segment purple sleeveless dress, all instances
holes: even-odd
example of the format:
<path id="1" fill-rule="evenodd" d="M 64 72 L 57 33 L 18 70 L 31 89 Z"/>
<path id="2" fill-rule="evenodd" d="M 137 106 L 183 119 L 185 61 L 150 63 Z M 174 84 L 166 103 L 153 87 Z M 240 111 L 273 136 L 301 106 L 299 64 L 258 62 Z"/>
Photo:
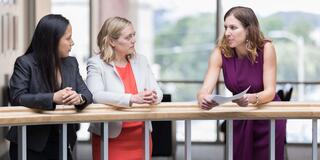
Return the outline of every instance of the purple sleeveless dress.
<path id="1" fill-rule="evenodd" d="M 235 120 L 233 123 L 234 126 L 233 129 L 234 138 L 233 136 L 233 160 L 269 160 L 269 140 L 270 120 Z M 251 86 L 248 93 L 255 93 L 259 92 L 263 90 L 263 49 L 258 51 L 257 63 L 253 63 L 247 58 L 239 58 L 236 56 L 230 58 L 226 58 L 222 53 L 222 60 L 223 62 L 222 67 L 225 84 L 228 89 L 234 94 L 239 93 L 244 90 L 249 86 Z M 276 120 L 276 133 L 275 131 L 276 139 L 275 145 L 276 147 L 276 160 L 284 160 L 284 145 L 286 133 L 286 120 Z M 276 95 L 273 101 L 280 101 L 280 98 Z"/>

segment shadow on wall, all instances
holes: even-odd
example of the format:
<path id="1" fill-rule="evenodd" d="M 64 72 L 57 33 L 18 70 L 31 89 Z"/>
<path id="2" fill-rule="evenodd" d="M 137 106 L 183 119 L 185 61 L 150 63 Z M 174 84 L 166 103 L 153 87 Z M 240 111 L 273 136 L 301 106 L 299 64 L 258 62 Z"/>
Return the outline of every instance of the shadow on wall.
<path id="1" fill-rule="evenodd" d="M 0 160 L 9 160 L 8 151 L 9 146 L 9 142 L 4 138 L 7 133 L 9 128 L 7 127 L 0 127 Z M 1 87 L 1 93 L 2 99 L 1 106 L 9 106 L 9 76 L 7 73 L 5 76 L 4 74 L 4 79 L 5 85 Z"/>
<path id="2" fill-rule="evenodd" d="M 10 75 L 6 74 L 4 76 L 4 87 L 3 85 L 1 91 L 2 99 L 1 106 L 9 106 L 9 76 Z"/>

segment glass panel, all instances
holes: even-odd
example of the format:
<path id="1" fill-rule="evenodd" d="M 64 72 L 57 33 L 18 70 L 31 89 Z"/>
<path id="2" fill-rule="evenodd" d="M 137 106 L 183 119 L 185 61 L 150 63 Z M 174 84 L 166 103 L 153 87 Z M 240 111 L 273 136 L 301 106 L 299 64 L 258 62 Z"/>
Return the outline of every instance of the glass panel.
<path id="1" fill-rule="evenodd" d="M 196 101 L 196 94 L 197 92 L 200 88 L 202 84 L 200 83 L 162 83 L 160 86 L 163 91 L 163 93 L 171 94 L 173 103 L 174 102 L 180 101 Z"/>
<path id="2" fill-rule="evenodd" d="M 158 67 L 158 79 L 165 80 L 203 80 L 206 69 L 207 70 L 208 58 L 215 45 L 215 23 L 216 2 L 212 0 L 198 0 L 197 2 L 190 0 L 154 0 L 148 1 L 154 10 L 153 28 L 154 34 L 154 50 L 153 61 Z M 168 84 L 162 84 L 163 91 L 172 95 L 172 101 L 196 101 L 196 94 L 202 84 L 196 84 L 166 83 Z M 216 141 L 216 121 L 192 121 L 192 141 Z M 184 140 L 184 122 L 178 121 L 177 124 L 177 140 Z M 141 0 L 140 3 L 146 3 L 146 1 Z"/>
<path id="3" fill-rule="evenodd" d="M 164 93 L 170 93 L 172 96 L 172 101 L 196 101 L 196 95 L 195 95 L 201 86 L 201 85 L 200 81 L 199 83 L 191 83 L 193 84 L 185 83 L 162 83 L 161 85 L 161 89 L 162 87 Z M 216 132 L 217 128 L 217 125 L 215 120 L 193 120 L 192 123 L 192 138 L 191 136 L 192 141 L 205 142 L 213 141 L 211 142 L 213 142 L 217 140 L 217 136 Z M 177 121 L 176 126 L 177 126 L 176 135 L 177 141 L 184 141 L 184 130 L 184 121 Z"/>
<path id="4" fill-rule="evenodd" d="M 201 142 L 213 142 L 217 140 L 217 136 L 216 132 L 217 128 L 216 124 L 216 120 L 192 120 L 191 127 L 191 139 L 192 141 Z M 176 137 L 177 141 L 184 141 L 185 139 L 185 130 L 184 125 L 185 127 L 185 121 L 176 121 L 177 127 L 176 133 Z"/>
<path id="5" fill-rule="evenodd" d="M 155 35 L 154 40 L 154 62 L 160 66 L 160 80 L 202 80 L 207 68 L 208 58 L 215 44 L 215 30 L 216 20 L 215 16 L 216 6 L 215 1 L 209 0 L 200 0 L 195 3 L 194 1 L 177 0 L 171 1 L 156 0 L 152 1 L 156 7 L 154 14 L 155 14 L 154 32 Z"/>

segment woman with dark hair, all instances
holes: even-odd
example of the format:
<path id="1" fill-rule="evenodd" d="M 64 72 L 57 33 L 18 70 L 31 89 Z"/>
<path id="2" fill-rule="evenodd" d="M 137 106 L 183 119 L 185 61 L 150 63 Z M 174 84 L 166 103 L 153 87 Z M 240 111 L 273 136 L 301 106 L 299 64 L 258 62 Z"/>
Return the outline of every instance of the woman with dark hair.
<path id="1" fill-rule="evenodd" d="M 243 108 L 251 104 L 256 106 L 273 101 L 280 101 L 280 99 L 276 94 L 276 53 L 273 45 L 270 40 L 265 39 L 260 29 L 258 20 L 252 9 L 240 6 L 231 8 L 224 16 L 224 34 L 217 47 L 213 52 L 209 60 L 208 68 L 203 85 L 198 94 L 198 100 L 199 106 L 203 109 L 208 110 L 218 105 L 215 101 L 210 98 L 210 95 L 216 86 L 221 69 L 222 69 L 226 87 L 234 94 L 240 93 L 242 91 L 251 86 L 247 93 L 242 98 L 233 101 Z M 265 160 L 269 159 L 269 130 L 270 122 L 267 120 L 235 120 L 233 124 L 233 159 L 238 160 Z M 286 125 L 286 120 L 276 120 L 276 160 L 284 160 L 284 148 Z"/>
<path id="2" fill-rule="evenodd" d="M 69 52 L 74 44 L 72 38 L 72 29 L 68 20 L 62 16 L 50 14 L 42 18 L 39 22 L 35 30 L 31 43 L 29 47 L 23 56 L 18 57 L 15 63 L 13 74 L 10 81 L 10 101 L 13 106 L 22 106 L 44 110 L 55 110 L 56 105 L 74 105 L 76 110 L 82 110 L 92 102 L 92 95 L 86 86 L 79 72 L 77 60 L 73 57 L 69 57 Z M 31 126 L 27 126 L 27 159 L 32 160 L 53 160 L 59 158 L 59 141 L 60 125 L 35 125 Z M 10 154 L 11 160 L 17 160 L 17 128 L 12 126 L 6 138 L 11 141 L 10 146 Z M 68 124 L 68 134 L 67 138 L 68 144 L 68 159 L 72 159 L 71 152 L 76 140 L 76 136 L 77 124 Z"/>

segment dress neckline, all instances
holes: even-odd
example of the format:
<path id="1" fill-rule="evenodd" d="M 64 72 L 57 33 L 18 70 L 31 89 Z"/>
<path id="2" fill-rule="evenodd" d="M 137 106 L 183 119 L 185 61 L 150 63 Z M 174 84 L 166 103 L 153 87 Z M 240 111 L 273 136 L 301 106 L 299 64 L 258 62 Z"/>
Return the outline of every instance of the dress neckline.
<path id="1" fill-rule="evenodd" d="M 129 62 L 124 66 L 119 66 L 115 65 L 116 68 L 119 69 L 124 69 L 128 67 L 130 63 Z"/>

